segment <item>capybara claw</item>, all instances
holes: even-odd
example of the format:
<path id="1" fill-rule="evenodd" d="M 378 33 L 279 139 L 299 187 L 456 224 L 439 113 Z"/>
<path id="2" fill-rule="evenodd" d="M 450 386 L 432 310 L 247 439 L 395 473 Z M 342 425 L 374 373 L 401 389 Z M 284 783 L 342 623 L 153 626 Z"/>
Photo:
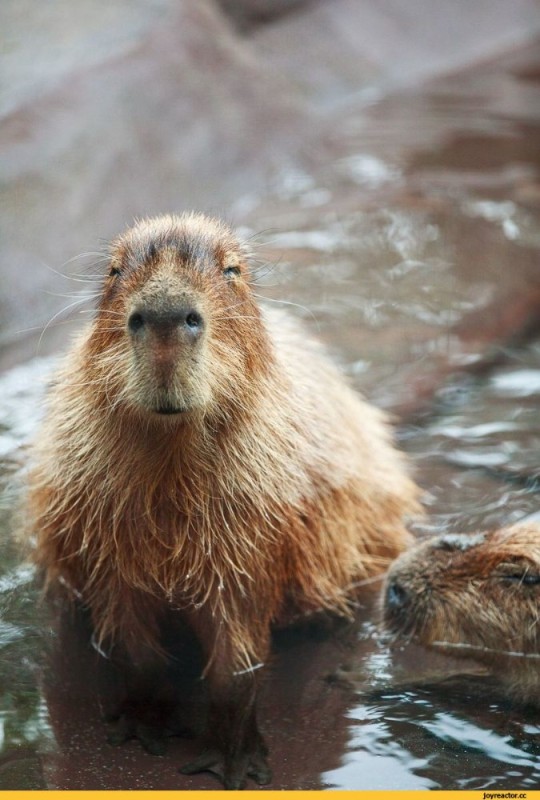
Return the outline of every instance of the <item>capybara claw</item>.
<path id="1" fill-rule="evenodd" d="M 114 746 L 120 745 L 131 739 L 138 739 L 143 747 L 145 751 L 153 755 L 165 755 L 167 748 L 167 743 L 165 738 L 160 731 L 125 714 L 123 714 L 113 725 L 113 727 L 107 738 L 108 743 Z"/>
<path id="2" fill-rule="evenodd" d="M 272 779 L 272 773 L 270 768 L 266 762 L 266 759 L 253 758 L 250 763 L 250 765 L 247 775 L 260 785 L 266 785 L 270 783 Z"/>
<path id="3" fill-rule="evenodd" d="M 210 772 L 217 776 L 220 780 L 224 781 L 223 766 L 223 756 L 217 750 L 209 749 L 203 751 L 199 757 L 179 768 L 179 773 L 187 775 L 197 774 L 203 772 Z"/>
<path id="4" fill-rule="evenodd" d="M 178 769 L 182 774 L 189 775 L 205 772 L 210 772 L 220 779 L 226 789 L 244 789 L 248 777 L 263 785 L 270 783 L 272 775 L 264 754 L 240 754 L 228 758 L 218 751 L 213 749 L 204 751 L 198 758 Z"/>

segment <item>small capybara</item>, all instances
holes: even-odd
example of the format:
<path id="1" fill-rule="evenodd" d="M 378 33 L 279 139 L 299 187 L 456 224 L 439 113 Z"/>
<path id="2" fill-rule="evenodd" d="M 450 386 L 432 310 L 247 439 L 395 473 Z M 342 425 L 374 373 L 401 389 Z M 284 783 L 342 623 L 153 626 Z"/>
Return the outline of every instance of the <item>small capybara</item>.
<path id="1" fill-rule="evenodd" d="M 444 535 L 426 540 L 400 556 L 389 570 L 382 593 L 384 626 L 399 640 L 409 638 L 425 646 L 444 651 L 451 655 L 476 659 L 491 669 L 510 699 L 520 703 L 540 706 L 540 524 L 530 522 L 484 533 Z"/>
<path id="2" fill-rule="evenodd" d="M 202 758 L 184 768 L 184 772 L 215 771 L 229 788 L 243 786 L 247 775 L 262 783 L 270 780 L 265 747 L 254 716 L 259 669 L 268 659 L 271 627 L 321 609 L 348 615 L 355 582 L 382 571 L 411 541 L 402 519 L 418 511 L 417 488 L 407 475 L 402 456 L 394 449 L 383 414 L 359 399 L 313 341 L 281 310 L 262 309 L 255 299 L 247 252 L 224 224 L 201 215 L 189 214 L 143 220 L 113 242 L 95 319 L 69 353 L 50 394 L 46 418 L 35 447 L 28 502 L 39 561 L 50 585 L 68 586 L 90 611 L 97 642 L 142 672 L 167 654 L 161 636 L 170 621 L 179 618 L 195 633 L 205 657 L 210 700 L 207 742 Z"/>

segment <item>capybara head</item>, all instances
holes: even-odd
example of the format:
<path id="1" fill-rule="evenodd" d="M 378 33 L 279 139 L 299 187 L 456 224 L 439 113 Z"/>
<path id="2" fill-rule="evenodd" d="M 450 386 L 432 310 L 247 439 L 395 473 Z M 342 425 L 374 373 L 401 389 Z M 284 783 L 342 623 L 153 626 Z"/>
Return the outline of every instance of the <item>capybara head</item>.
<path id="1" fill-rule="evenodd" d="M 383 591 L 383 616 L 385 628 L 397 637 L 409 637 L 421 644 L 446 649 L 449 653 L 477 658 L 492 665 L 515 654 L 533 655 L 540 653 L 540 526 L 531 523 L 519 525 L 486 533 L 443 535 L 423 542 L 398 558 L 389 571 Z"/>
<path id="2" fill-rule="evenodd" d="M 231 231 L 222 223 L 200 215 L 187 214 L 143 220 L 112 242 L 108 274 L 105 279 L 93 332 L 89 345 L 94 365 L 106 373 L 107 400 L 116 407 L 129 408 L 150 417 L 180 421 L 192 412 L 208 412 L 232 403 L 242 384 L 249 386 L 255 363 L 260 371 L 264 366 L 265 331 L 250 286 L 246 253 Z"/>

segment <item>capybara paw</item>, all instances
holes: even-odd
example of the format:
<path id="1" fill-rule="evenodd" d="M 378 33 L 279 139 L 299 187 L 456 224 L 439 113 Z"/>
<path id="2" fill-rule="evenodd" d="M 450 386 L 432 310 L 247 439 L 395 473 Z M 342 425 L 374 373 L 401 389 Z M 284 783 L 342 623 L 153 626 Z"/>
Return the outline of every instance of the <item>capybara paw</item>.
<path id="1" fill-rule="evenodd" d="M 164 755 L 167 749 L 167 742 L 162 732 L 158 729 L 126 713 L 120 715 L 118 719 L 111 724 L 111 730 L 107 738 L 109 743 L 116 746 L 122 744 L 131 739 L 138 739 L 145 750 L 152 755 Z"/>
<path id="2" fill-rule="evenodd" d="M 241 789 L 245 787 L 247 778 L 251 778 L 261 785 L 270 783 L 272 774 L 267 762 L 266 753 L 262 750 L 256 753 L 238 753 L 233 756 L 227 756 L 215 749 L 207 749 L 196 759 L 180 768 L 180 773 L 188 775 L 204 772 L 210 772 L 220 779 L 226 789 Z"/>

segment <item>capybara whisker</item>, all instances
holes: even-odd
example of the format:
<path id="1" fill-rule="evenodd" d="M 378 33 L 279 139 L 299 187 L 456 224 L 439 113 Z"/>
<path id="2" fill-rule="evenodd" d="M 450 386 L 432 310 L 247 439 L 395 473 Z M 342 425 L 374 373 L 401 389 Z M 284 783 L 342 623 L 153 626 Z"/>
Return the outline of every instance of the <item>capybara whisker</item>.
<path id="1" fill-rule="evenodd" d="M 379 582 L 385 578 L 385 573 L 381 573 L 380 575 L 376 575 L 370 578 L 367 578 L 360 581 L 356 581 L 348 586 L 349 589 L 353 589 Z"/>
<path id="2" fill-rule="evenodd" d="M 96 292 L 91 294 L 83 294 L 79 291 L 68 293 L 63 293 L 53 292 L 48 290 L 44 290 L 44 294 L 56 297 L 61 297 L 69 299 L 79 299 L 82 301 L 89 301 L 94 300 L 100 296 L 100 292 Z"/>
<path id="3" fill-rule="evenodd" d="M 265 302 L 270 302 L 278 304 L 283 305 L 294 307 L 306 312 L 310 315 L 316 324 L 319 325 L 319 323 L 315 314 L 312 310 L 307 307 L 297 303 L 291 301 L 287 301 L 280 299 L 270 298 L 254 293 L 253 294 L 254 297 Z"/>
<path id="4" fill-rule="evenodd" d="M 43 330 L 43 325 L 39 325 L 28 328 L 22 329 L 17 329 L 16 334 L 22 334 L 34 332 Z M 48 329 L 53 329 L 59 326 L 64 325 L 73 325 L 73 319 L 68 319 L 66 320 L 59 320 L 53 323 L 48 325 Z"/>
<path id="5" fill-rule="evenodd" d="M 465 642 L 432 641 L 433 646 L 439 646 L 448 649 L 454 648 L 463 649 L 502 656 L 517 658 L 540 659 L 540 653 L 528 653 L 520 651 L 512 651 L 492 648 L 484 646 L 472 644 Z"/>
<path id="6" fill-rule="evenodd" d="M 44 327 L 38 340 L 37 346 L 36 350 L 39 351 L 44 336 L 46 332 L 57 319 L 64 314 L 70 309 L 89 300 L 85 297 L 78 299 L 72 303 L 66 306 L 54 315 L 47 323 Z"/>

